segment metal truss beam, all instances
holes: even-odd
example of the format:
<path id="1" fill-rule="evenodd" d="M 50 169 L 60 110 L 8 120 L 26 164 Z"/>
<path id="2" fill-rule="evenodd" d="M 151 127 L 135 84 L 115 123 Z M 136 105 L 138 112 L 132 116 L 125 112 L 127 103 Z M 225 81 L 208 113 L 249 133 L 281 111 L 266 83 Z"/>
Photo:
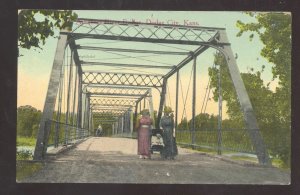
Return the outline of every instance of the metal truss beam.
<path id="1" fill-rule="evenodd" d="M 99 47 L 83 46 L 77 45 L 76 47 L 77 49 L 92 50 L 110 51 L 122 52 L 135 53 L 149 53 L 153 54 L 168 55 L 187 55 L 190 53 L 188 52 L 184 52 L 170 51 L 146 50 L 129 49 L 117 48 L 113 48 Z"/>
<path id="2" fill-rule="evenodd" d="M 137 96 L 139 97 L 143 95 L 148 94 L 148 92 L 146 92 L 150 90 L 150 88 L 138 87 L 115 86 L 109 85 L 110 86 L 102 85 L 87 85 L 85 89 L 86 89 L 86 92 L 91 94 L 92 95 L 114 95 L 133 96 Z"/>
<path id="3" fill-rule="evenodd" d="M 162 87 L 163 75 L 144 74 L 132 73 L 122 73 L 102 72 L 83 72 L 83 84 L 104 84 L 108 85 L 137 86 L 158 87 Z"/>
<path id="4" fill-rule="evenodd" d="M 129 99 L 119 98 L 121 99 L 111 98 L 102 98 L 100 99 L 91 99 L 91 104 L 96 105 L 117 105 L 115 106 L 122 105 L 129 105 L 134 106 L 136 101 L 138 100 Z"/>
<path id="5" fill-rule="evenodd" d="M 141 95 L 134 94 L 130 94 L 114 93 L 90 93 L 91 95 L 91 97 L 99 97 L 114 96 L 120 96 L 125 98 L 132 97 L 134 98 L 135 97 L 137 98 L 141 96 Z"/>
<path id="6" fill-rule="evenodd" d="M 119 67 L 129 67 L 138 68 L 155 69 L 171 69 L 175 67 L 176 66 L 168 66 L 152 65 L 147 65 L 131 64 L 114 63 L 97 62 L 91 62 L 85 61 L 81 61 L 81 64 L 84 65 L 89 65 L 102 66 Z"/>
<path id="7" fill-rule="evenodd" d="M 205 45 L 207 46 L 201 46 L 194 51 L 195 52 L 190 52 L 190 54 L 183 60 L 173 69 L 164 76 L 167 79 L 177 72 L 178 71 L 183 67 L 194 59 L 194 57 L 198 56 L 199 55 L 209 48 L 209 46 Z M 216 35 L 209 40 L 210 41 L 212 41 L 218 38 L 219 36 L 219 31 Z"/>
<path id="8" fill-rule="evenodd" d="M 131 25 L 140 26 L 138 25 L 145 27 L 147 26 L 152 27 L 156 27 L 173 28 L 177 28 L 184 29 L 189 30 L 187 29 L 209 30 L 225 30 L 225 28 L 215 27 L 194 26 L 184 25 L 179 25 L 163 24 L 147 23 L 132 21 L 133 22 L 127 21 L 108 20 L 99 19 L 81 18 L 77 18 L 76 24 L 77 23 L 80 25 L 86 24 L 103 25 L 109 24 L 120 25 L 124 25 L 126 26 Z M 75 29 L 71 32 L 73 32 L 77 29 Z"/>
<path id="9" fill-rule="evenodd" d="M 48 139 L 50 133 L 50 129 L 49 124 L 47 125 L 47 121 L 52 120 L 52 118 L 54 110 L 56 98 L 58 92 L 61 72 L 62 70 L 63 63 L 65 51 L 65 49 L 67 45 L 67 41 L 68 37 L 65 35 L 60 34 L 60 38 L 58 41 L 56 50 L 53 63 L 52 69 L 49 82 L 45 101 L 43 111 L 40 122 L 39 129 L 37 136 L 37 140 L 34 153 L 34 160 L 41 160 L 43 159 L 47 149 L 47 145 Z"/>
<path id="10" fill-rule="evenodd" d="M 171 44 L 191 45 L 197 45 L 195 46 L 204 45 L 210 46 L 210 45 L 214 46 L 219 45 L 217 46 L 231 45 L 228 43 L 219 43 L 221 42 L 216 43 L 212 43 L 205 41 L 199 41 L 183 40 L 163 39 L 152 38 L 128 37 L 123 36 L 109 35 L 94 34 L 78 33 L 72 33 L 66 32 L 62 34 L 67 34 L 73 37 L 75 40 L 80 39 L 94 39 L 113 40 L 125 41 L 138 42 L 158 43 Z"/>
<path id="11" fill-rule="evenodd" d="M 74 31 L 67 33 L 72 35 L 76 39 L 84 38 L 101 39 L 131 41 L 146 42 L 159 43 L 182 44 L 194 45 L 209 44 L 209 39 L 215 35 L 218 31 L 224 28 L 201 27 L 195 26 L 154 24 L 137 22 L 115 21 L 82 19 L 78 19 L 75 23 L 75 27 Z M 221 43 L 215 44 L 227 44 L 229 43 Z M 80 26 L 78 29 L 76 26 Z"/>
<path id="12" fill-rule="evenodd" d="M 256 151 L 257 156 L 260 164 L 271 165 L 271 161 L 270 161 L 268 152 L 261 134 L 260 133 L 258 123 L 249 97 L 238 69 L 234 55 L 230 46 L 219 47 L 218 50 L 223 53 L 228 65 L 229 72 L 235 89 L 237 94 L 240 105 L 244 115 L 245 123 L 248 132 L 253 145 Z M 224 29 L 220 34 L 220 41 L 228 41 L 227 35 Z"/>
<path id="13" fill-rule="evenodd" d="M 95 106 L 90 109 L 95 110 L 109 110 L 107 109 L 112 110 L 123 110 L 121 111 L 125 110 L 123 111 L 128 110 L 132 107 L 122 106 Z"/>
<path id="14" fill-rule="evenodd" d="M 117 114 L 121 115 L 128 111 L 129 110 L 116 110 L 106 109 L 108 110 L 103 109 L 101 110 L 96 110 L 98 111 L 93 110 L 93 114 L 100 114 L 104 113 L 111 114 Z"/>
<path id="15" fill-rule="evenodd" d="M 98 93 L 100 94 L 96 93 L 92 93 L 94 94 L 89 93 L 92 98 L 115 98 L 119 99 L 120 98 L 124 99 L 124 98 L 128 99 L 132 99 L 135 100 L 139 98 L 140 96 L 144 96 L 142 95 L 133 95 L 127 94 L 129 95 L 118 94 L 110 93 L 112 94 L 107 94 L 103 93 L 105 94 Z"/>

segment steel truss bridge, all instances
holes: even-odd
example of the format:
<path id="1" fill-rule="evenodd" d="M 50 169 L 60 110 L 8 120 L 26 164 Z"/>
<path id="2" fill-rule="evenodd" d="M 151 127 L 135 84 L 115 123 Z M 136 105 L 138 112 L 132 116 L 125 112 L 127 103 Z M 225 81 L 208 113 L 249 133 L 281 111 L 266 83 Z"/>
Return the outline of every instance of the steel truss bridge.
<path id="1" fill-rule="evenodd" d="M 232 81 L 244 116 L 246 128 L 260 164 L 270 164 L 269 156 L 262 138 L 252 106 L 240 74 L 224 28 L 220 28 L 193 26 L 155 24 L 80 18 L 73 23 L 73 31 L 62 30 L 59 36 L 45 102 L 37 139 L 34 156 L 34 160 L 40 160 L 44 158 L 52 129 L 59 135 L 58 122 L 53 128 L 46 125 L 50 122 L 61 121 L 62 110 L 65 106 L 65 125 L 74 129 L 74 136 L 81 135 L 79 130 L 87 129 L 92 130 L 95 124 L 111 124 L 114 134 L 125 132 L 132 133 L 138 112 L 147 107 L 153 118 L 154 112 L 152 97 L 153 89 L 159 91 L 160 99 L 155 126 L 158 128 L 166 98 L 167 82 L 170 77 L 176 76 L 176 86 L 175 127 L 178 123 L 178 98 L 180 70 L 189 63 L 193 63 L 193 72 L 196 73 L 197 63 L 197 57 L 208 49 L 213 48 L 225 56 Z M 191 142 L 195 144 L 195 127 L 196 77 L 193 73 L 192 92 L 192 131 Z M 163 63 L 159 56 L 169 59 L 179 59 L 177 63 Z M 103 47 L 104 42 L 113 46 L 111 47 Z M 154 56 L 151 60 L 144 57 Z M 135 55 L 129 57 L 128 53 Z M 98 54 L 102 59 L 97 59 Z M 127 59 L 126 64 L 123 59 Z M 113 47 L 115 43 L 119 44 Z M 147 64 L 141 62 L 147 61 Z"/>

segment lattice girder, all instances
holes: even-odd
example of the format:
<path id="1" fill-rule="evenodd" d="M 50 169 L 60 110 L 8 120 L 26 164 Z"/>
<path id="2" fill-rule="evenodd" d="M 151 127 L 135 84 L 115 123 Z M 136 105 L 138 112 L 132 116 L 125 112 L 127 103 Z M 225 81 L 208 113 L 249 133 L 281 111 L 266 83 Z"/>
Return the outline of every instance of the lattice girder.
<path id="1" fill-rule="evenodd" d="M 88 86 L 86 89 L 86 93 L 88 93 L 92 95 L 114 95 L 135 96 L 139 96 L 137 97 L 144 95 L 148 92 L 149 89 L 147 88 L 132 88 L 120 87 L 116 87 L 108 86 L 110 87 L 104 86 L 106 87 L 100 86 Z"/>
<path id="2" fill-rule="evenodd" d="M 118 98 L 120 99 L 114 98 L 91 98 L 90 103 L 91 106 L 101 105 L 103 106 L 107 105 L 108 106 L 112 105 L 117 106 L 135 106 L 137 100 L 133 99 L 126 99 Z"/>
<path id="3" fill-rule="evenodd" d="M 83 84 L 101 84 L 112 85 L 133 86 L 138 86 L 157 87 L 161 87 L 163 82 L 163 75 L 137 74 L 139 73 L 121 73 L 101 72 L 83 72 L 82 76 L 83 82 Z"/>
<path id="4" fill-rule="evenodd" d="M 135 41 L 156 42 L 165 42 L 167 41 L 172 43 L 191 44 L 198 45 L 202 43 L 204 44 L 210 42 L 211 38 L 217 35 L 219 30 L 224 30 L 224 28 L 205 27 L 184 25 L 173 25 L 149 23 L 136 22 L 118 21 L 102 20 L 92 19 L 88 19 L 80 18 L 74 23 L 72 32 L 67 33 L 72 35 L 75 39 L 84 38 L 90 38 L 109 39 L 113 40 L 115 39 L 122 40 Z"/>

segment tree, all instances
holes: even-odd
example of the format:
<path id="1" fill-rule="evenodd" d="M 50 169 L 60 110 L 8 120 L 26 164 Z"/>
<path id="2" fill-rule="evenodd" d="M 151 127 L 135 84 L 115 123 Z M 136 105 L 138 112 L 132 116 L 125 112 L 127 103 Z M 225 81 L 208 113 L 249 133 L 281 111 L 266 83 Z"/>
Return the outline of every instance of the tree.
<path id="1" fill-rule="evenodd" d="M 251 102 L 258 121 L 259 126 L 270 153 L 273 156 L 279 157 L 282 161 L 284 166 L 289 166 L 290 160 L 290 139 L 291 117 L 290 113 L 291 105 L 291 80 L 290 82 L 291 73 L 291 16 L 284 13 L 257 13 L 259 14 L 247 13 L 252 17 L 256 18 L 258 22 L 246 24 L 237 20 L 237 25 L 240 31 L 236 36 L 240 36 L 245 32 L 250 31 L 250 41 L 257 34 L 264 45 L 264 47 L 261 52 L 261 56 L 265 57 L 272 65 L 273 79 L 278 78 L 279 82 L 275 92 L 269 89 L 269 85 L 265 86 L 260 74 L 264 71 L 265 66 L 263 65 L 261 71 L 255 71 L 253 67 L 249 73 L 240 73 L 243 80 Z M 238 126 L 243 125 L 243 117 L 233 85 L 231 80 L 226 62 L 223 56 L 219 52 L 215 56 L 215 64 L 219 65 L 221 70 L 222 88 L 222 96 L 228 107 L 227 111 L 229 118 L 226 122 L 226 126 L 231 126 L 231 122 L 238 122 Z M 209 68 L 209 74 L 212 79 L 211 86 L 213 89 L 214 100 L 218 101 L 218 68 Z"/>
<path id="2" fill-rule="evenodd" d="M 273 64 L 272 69 L 273 79 L 278 78 L 279 84 L 276 90 L 276 96 L 277 100 L 275 105 L 280 113 L 282 122 L 290 126 L 291 122 L 291 110 L 290 112 L 291 104 L 291 15 L 287 13 L 259 13 L 255 14 L 251 12 L 248 15 L 257 19 L 257 22 L 251 23 L 246 24 L 238 20 L 237 23 L 237 27 L 241 30 L 236 36 L 242 36 L 244 32 L 251 31 L 250 37 L 250 41 L 256 33 L 264 45 L 264 47 L 261 51 L 261 56 L 265 57 L 269 62 Z"/>
<path id="3" fill-rule="evenodd" d="M 66 29 L 71 30 L 72 26 L 72 22 L 77 19 L 77 14 L 71 11 L 53 10 L 20 10 L 18 17 L 18 46 L 27 49 L 31 49 L 32 47 L 42 49 L 41 45 L 44 45 L 46 40 L 49 36 L 55 36 L 55 30 Z"/>
<path id="4" fill-rule="evenodd" d="M 248 13 L 250 17 L 256 18 L 258 22 L 246 24 L 238 20 L 236 25 L 240 28 L 240 32 L 236 35 L 241 37 L 244 32 L 251 32 L 250 38 L 257 34 L 264 45 L 264 47 L 261 51 L 261 56 L 265 57 L 269 62 L 273 64 L 272 68 L 273 78 L 278 78 L 279 82 L 276 91 L 273 95 L 272 102 L 273 103 L 271 107 L 273 118 L 272 120 L 274 124 L 273 128 L 277 129 L 279 133 L 273 136 L 278 137 L 278 144 L 273 148 L 280 152 L 278 154 L 283 160 L 286 166 L 288 165 L 290 160 L 290 152 L 291 106 L 291 34 L 291 14 L 287 13 Z"/>
<path id="5" fill-rule="evenodd" d="M 31 136 L 36 136 L 32 134 L 35 131 L 39 124 L 41 116 L 41 111 L 29 105 L 25 105 L 27 106 L 22 106 L 18 107 L 17 112 L 17 135 L 22 136 L 30 137 Z"/>

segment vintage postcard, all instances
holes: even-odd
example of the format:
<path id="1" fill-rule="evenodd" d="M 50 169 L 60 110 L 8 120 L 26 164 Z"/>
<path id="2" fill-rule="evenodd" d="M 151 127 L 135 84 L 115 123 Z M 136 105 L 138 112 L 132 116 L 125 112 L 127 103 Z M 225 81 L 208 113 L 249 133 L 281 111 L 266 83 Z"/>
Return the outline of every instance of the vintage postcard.
<path id="1" fill-rule="evenodd" d="M 142 184 L 250 184 L 289 185 L 291 181 L 291 91 L 291 12 L 167 11 L 43 10 L 25 10 L 18 10 L 18 56 L 17 153 L 17 183 L 107 183 Z"/>

